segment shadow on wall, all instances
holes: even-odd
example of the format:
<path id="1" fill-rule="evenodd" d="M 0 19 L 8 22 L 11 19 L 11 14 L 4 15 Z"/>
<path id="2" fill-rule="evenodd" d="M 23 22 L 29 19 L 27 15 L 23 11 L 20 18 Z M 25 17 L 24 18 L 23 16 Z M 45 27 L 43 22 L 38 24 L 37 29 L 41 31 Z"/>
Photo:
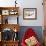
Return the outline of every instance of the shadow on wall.
<path id="1" fill-rule="evenodd" d="M 43 43 L 43 38 L 42 34 L 43 36 L 43 31 L 41 26 L 21 26 L 20 29 L 19 35 L 20 43 L 22 39 L 25 32 L 28 28 L 32 28 L 36 33 L 40 42 Z"/>

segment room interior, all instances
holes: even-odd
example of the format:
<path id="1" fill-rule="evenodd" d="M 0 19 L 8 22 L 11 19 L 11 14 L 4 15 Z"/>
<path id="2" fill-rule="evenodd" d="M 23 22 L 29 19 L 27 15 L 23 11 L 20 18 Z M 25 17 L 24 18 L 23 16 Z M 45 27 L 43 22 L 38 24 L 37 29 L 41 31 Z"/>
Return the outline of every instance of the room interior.
<path id="1" fill-rule="evenodd" d="M 22 45 L 21 45 L 23 37 L 24 37 L 25 33 L 27 30 L 28 29 L 30 28 L 34 30 L 33 31 L 38 35 L 36 36 L 41 44 L 41 46 L 46 46 L 46 0 L 8 0 L 10 1 L 6 0 L 0 0 L 0 46 L 24 46 Z M 29 46 L 30 46 L 30 45 L 29 44 Z M 37 46 L 37 45 L 36 44 L 36 46 Z M 39 44 L 39 46 L 40 46 L 40 45 Z"/>

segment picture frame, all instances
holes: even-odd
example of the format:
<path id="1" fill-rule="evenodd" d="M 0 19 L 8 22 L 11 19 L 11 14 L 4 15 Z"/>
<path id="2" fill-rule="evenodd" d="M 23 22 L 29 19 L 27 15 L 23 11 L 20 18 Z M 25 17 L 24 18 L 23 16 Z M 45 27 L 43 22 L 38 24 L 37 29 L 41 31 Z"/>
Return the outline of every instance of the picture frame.
<path id="1" fill-rule="evenodd" d="M 9 10 L 2 10 L 2 15 L 9 15 Z"/>
<path id="2" fill-rule="evenodd" d="M 11 15 L 16 15 L 18 12 L 17 11 L 13 9 L 14 10 L 10 10 L 9 13 Z"/>
<path id="3" fill-rule="evenodd" d="M 37 8 L 24 8 L 23 11 L 23 19 L 28 20 L 36 20 L 37 18 Z"/>

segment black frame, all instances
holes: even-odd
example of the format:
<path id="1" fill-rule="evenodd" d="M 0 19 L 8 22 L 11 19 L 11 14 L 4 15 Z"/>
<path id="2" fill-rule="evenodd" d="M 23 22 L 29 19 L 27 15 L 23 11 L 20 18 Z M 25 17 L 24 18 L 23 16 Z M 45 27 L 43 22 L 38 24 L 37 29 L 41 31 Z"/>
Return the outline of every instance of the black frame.
<path id="1" fill-rule="evenodd" d="M 36 20 L 37 18 L 37 8 L 23 8 L 23 19 L 26 20 Z M 35 18 L 26 18 L 24 17 L 25 15 L 24 16 L 26 9 L 28 11 L 35 10 Z"/>

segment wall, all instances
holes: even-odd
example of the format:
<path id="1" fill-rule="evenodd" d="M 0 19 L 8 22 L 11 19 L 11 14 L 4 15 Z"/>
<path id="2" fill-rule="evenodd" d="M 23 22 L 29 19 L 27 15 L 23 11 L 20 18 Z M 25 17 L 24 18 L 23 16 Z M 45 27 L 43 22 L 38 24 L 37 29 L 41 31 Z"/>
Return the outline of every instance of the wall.
<path id="1" fill-rule="evenodd" d="M 24 35 L 28 28 L 32 28 L 35 33 L 36 33 L 38 38 L 41 43 L 43 43 L 43 36 L 42 27 L 40 26 L 21 26 L 20 33 L 19 31 L 19 35 L 20 43 Z"/>
<path id="2" fill-rule="evenodd" d="M 20 5 L 22 5 L 21 7 L 22 7 L 20 10 L 20 16 L 19 20 L 21 20 L 20 23 L 20 25 L 25 26 L 43 26 L 43 19 L 44 15 L 43 17 L 43 11 L 42 0 L 24 0 L 24 3 Z M 23 10 L 22 9 L 25 8 L 37 8 L 37 20 L 23 20 L 23 16 L 22 18 L 23 14 Z M 25 5 L 23 5 L 23 4 L 24 4 Z"/>
<path id="3" fill-rule="evenodd" d="M 16 6 L 19 6 L 19 16 L 20 14 L 19 19 L 19 24 L 22 26 L 43 26 L 44 23 L 43 22 L 44 19 L 42 18 L 44 18 L 43 13 L 43 8 L 42 4 L 43 0 L 20 0 L 22 1 L 18 0 L 17 1 L 18 5 Z M 37 20 L 24 20 L 23 17 L 23 8 L 37 8 Z M 9 6 L 7 7 L 11 6 L 15 6 L 15 5 L 14 1 L 16 0 L 8 0 L 10 1 L 6 0 L 0 0 L 0 6 L 4 7 L 5 5 L 5 7 Z M 10 19 L 9 18 L 9 20 L 10 20 Z"/>
<path id="4" fill-rule="evenodd" d="M 19 15 L 21 15 L 19 16 L 19 24 L 20 24 L 20 26 L 35 26 L 31 28 L 35 28 L 39 38 L 40 38 L 40 41 L 42 41 L 42 39 L 41 38 L 43 38 L 43 30 L 42 30 L 42 26 L 44 26 L 44 23 L 43 22 L 44 22 L 44 15 L 43 14 L 45 13 L 43 12 L 43 6 L 42 5 L 43 0 L 17 0 L 18 4 L 17 6 L 19 6 Z M 23 19 L 23 8 L 37 8 L 37 20 L 25 20 Z M 15 3 L 14 2 L 15 0 L 13 1 L 13 0 L 10 0 L 8 1 L 8 0 L 0 0 L 0 6 L 3 7 L 5 6 L 5 7 L 15 6 Z M 21 28 L 20 33 L 23 33 L 23 31 L 26 31 L 22 29 L 26 27 Z M 9 17 L 9 22 L 11 21 L 11 18 L 13 18 L 11 16 Z M 16 18 L 14 17 L 14 19 L 13 19 L 14 21 L 12 21 L 13 23 L 15 20 L 14 20 Z M 35 28 L 36 25 L 36 28 Z M 41 29 L 39 30 L 39 29 Z M 21 35 L 20 35 L 21 36 Z M 40 35 L 40 36 L 39 36 Z M 21 37 L 20 38 L 21 38 Z"/>

